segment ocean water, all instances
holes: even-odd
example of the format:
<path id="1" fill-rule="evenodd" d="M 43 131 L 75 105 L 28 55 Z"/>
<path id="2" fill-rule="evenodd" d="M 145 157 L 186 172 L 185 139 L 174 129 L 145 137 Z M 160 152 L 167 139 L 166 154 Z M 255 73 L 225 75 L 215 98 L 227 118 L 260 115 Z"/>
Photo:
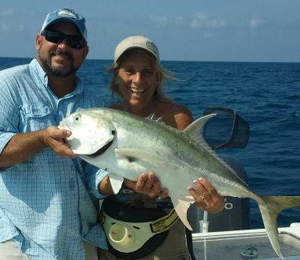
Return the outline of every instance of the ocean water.
<path id="1" fill-rule="evenodd" d="M 227 154 L 236 159 L 242 164 L 247 174 L 249 186 L 256 192 L 262 195 L 300 195 L 300 63 L 253 63 L 231 62 L 197 62 L 163 61 L 163 65 L 175 75 L 181 81 L 167 82 L 165 89 L 167 95 L 173 98 L 175 102 L 185 105 L 192 111 L 194 118 L 200 117 L 205 108 L 215 106 L 229 107 L 237 111 L 250 125 L 250 139 L 246 148 L 240 149 L 224 149 L 223 153 Z M 104 106 L 118 101 L 109 93 L 108 86 L 112 76 L 106 73 L 107 66 L 113 61 L 105 60 L 87 60 L 79 71 L 86 87 L 92 88 L 95 93 L 101 96 Z M 278 226 L 285 226 L 293 222 L 300 222 L 300 208 L 283 211 L 278 217 Z M 0 58 L 0 70 L 16 65 L 28 63 L 32 59 L 14 58 Z M 251 222 L 253 228 L 259 228 L 263 226 L 256 202 L 251 201 Z"/>

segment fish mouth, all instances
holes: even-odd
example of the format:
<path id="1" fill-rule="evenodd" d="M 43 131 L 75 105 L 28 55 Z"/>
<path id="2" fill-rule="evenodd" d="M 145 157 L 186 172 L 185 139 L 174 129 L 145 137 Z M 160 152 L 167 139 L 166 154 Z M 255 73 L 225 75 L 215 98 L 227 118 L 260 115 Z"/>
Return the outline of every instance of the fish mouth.
<path id="1" fill-rule="evenodd" d="M 107 151 L 108 149 L 112 144 L 114 140 L 114 137 L 113 139 L 98 150 L 94 153 L 89 155 L 88 156 L 93 158 L 101 155 Z M 115 132 L 113 131 L 112 132 L 112 133 L 115 137 Z"/>
<path id="2" fill-rule="evenodd" d="M 71 132 L 71 129 L 67 124 L 66 120 L 64 118 L 63 122 L 62 120 L 58 126 L 59 129 L 66 130 L 70 130 Z"/>

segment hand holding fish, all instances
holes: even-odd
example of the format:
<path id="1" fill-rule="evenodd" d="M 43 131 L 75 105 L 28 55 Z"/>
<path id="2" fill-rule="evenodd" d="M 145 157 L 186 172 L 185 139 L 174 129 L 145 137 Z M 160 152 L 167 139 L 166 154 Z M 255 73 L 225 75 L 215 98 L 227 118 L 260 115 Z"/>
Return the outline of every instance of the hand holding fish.
<path id="1" fill-rule="evenodd" d="M 71 131 L 67 130 L 63 130 L 58 128 L 54 126 L 50 126 L 50 127 L 44 130 L 43 133 L 43 141 L 46 146 L 48 146 L 58 154 L 62 156 L 70 157 L 74 158 L 77 156 L 71 149 L 68 144 L 64 142 L 64 139 L 72 135 Z"/>
<path id="2" fill-rule="evenodd" d="M 63 140 L 67 138 L 72 134 L 70 130 L 60 129 L 56 127 L 52 126 L 48 128 L 26 133 L 18 133 L 13 136 L 0 155 L 0 167 L 6 168 L 18 164 L 23 163 L 30 159 L 33 156 L 38 153 L 43 149 L 49 146 L 52 149 L 58 154 L 62 156 L 67 156 L 73 158 L 77 156 L 71 149 L 69 145 Z"/>
<path id="3" fill-rule="evenodd" d="M 203 178 L 198 179 L 200 180 L 195 180 L 194 183 L 197 188 L 197 192 L 194 188 L 190 187 L 189 186 L 189 190 L 199 208 L 203 210 L 207 211 L 210 213 L 218 213 L 223 210 L 224 206 L 224 199 L 216 190 L 210 183 L 209 181 Z"/>
<path id="4" fill-rule="evenodd" d="M 148 173 L 144 173 L 140 174 L 137 180 L 138 181 L 131 181 L 127 179 L 124 180 L 124 184 L 129 188 L 139 193 L 147 194 L 152 197 L 156 197 L 158 196 L 164 198 L 168 197 L 168 193 L 167 189 L 162 189 L 161 184 L 159 180 L 156 176 L 154 172 L 150 172 Z"/>

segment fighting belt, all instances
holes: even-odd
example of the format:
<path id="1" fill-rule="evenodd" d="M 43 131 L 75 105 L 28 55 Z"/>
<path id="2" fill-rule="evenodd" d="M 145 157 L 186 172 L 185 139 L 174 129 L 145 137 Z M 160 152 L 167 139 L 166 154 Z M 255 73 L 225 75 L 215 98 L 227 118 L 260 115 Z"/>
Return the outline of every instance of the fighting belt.
<path id="1" fill-rule="evenodd" d="M 102 204 L 100 219 L 106 234 L 108 248 L 111 253 L 117 257 L 124 259 L 135 259 L 140 258 L 151 253 L 159 246 L 160 246 L 167 236 L 169 230 L 178 219 L 178 216 L 173 208 L 168 214 L 166 211 L 159 209 L 139 208 L 126 205 L 127 204 L 118 203 L 105 199 Z"/>

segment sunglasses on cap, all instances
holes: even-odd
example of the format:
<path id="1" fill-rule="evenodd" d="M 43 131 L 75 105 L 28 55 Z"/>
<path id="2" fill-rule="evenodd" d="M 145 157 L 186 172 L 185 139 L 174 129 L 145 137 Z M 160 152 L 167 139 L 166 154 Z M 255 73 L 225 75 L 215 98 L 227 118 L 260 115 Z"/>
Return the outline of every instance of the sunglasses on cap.
<path id="1" fill-rule="evenodd" d="M 71 35 L 67 35 L 61 32 L 57 31 L 47 30 L 43 30 L 41 33 L 41 35 L 45 37 L 47 41 L 58 44 L 64 41 L 65 38 L 67 40 L 67 44 L 72 48 L 77 49 L 81 49 L 87 46 L 87 43 L 83 37 L 79 36 Z"/>

